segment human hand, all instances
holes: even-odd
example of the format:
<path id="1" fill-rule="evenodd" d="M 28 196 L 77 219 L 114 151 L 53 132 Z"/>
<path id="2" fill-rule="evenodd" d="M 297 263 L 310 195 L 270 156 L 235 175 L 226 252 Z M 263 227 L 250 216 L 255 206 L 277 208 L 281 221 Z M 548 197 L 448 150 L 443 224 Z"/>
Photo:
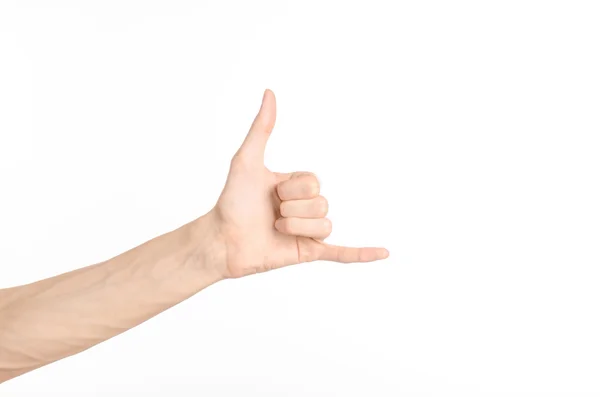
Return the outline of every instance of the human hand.
<path id="1" fill-rule="evenodd" d="M 327 217 L 328 201 L 320 195 L 319 182 L 314 174 L 307 172 L 283 173 L 272 172 L 264 166 L 264 154 L 267 142 L 275 123 L 276 113 L 275 97 L 272 91 L 265 90 L 262 105 L 243 143 L 233 158 L 226 183 L 217 203 L 210 214 L 224 253 L 224 261 L 221 271 L 223 278 L 235 278 L 298 263 L 322 260 L 341 262 L 368 262 L 388 258 L 388 251 L 383 248 L 355 248 L 332 245 L 323 241 L 331 233 L 332 225 Z"/>

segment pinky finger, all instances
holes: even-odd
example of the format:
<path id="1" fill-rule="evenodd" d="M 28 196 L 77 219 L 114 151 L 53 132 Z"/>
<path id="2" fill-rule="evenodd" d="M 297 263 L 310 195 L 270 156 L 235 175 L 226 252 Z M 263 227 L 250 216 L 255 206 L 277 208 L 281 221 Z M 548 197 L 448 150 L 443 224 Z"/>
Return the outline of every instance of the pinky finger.
<path id="1" fill-rule="evenodd" d="M 340 246 L 325 244 L 325 248 L 320 258 L 322 260 L 344 263 L 363 262 L 370 262 L 387 258 L 389 255 L 388 249 L 383 248 L 365 247 L 359 248 Z"/>

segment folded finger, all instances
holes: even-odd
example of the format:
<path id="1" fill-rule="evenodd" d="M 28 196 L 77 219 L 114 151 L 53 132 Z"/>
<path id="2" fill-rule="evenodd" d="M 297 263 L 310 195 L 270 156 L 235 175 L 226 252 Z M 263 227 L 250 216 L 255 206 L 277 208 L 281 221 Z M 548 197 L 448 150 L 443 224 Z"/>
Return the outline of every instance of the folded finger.
<path id="1" fill-rule="evenodd" d="M 281 201 L 294 200 L 311 199 L 317 197 L 319 194 L 320 188 L 318 179 L 312 174 L 304 173 L 296 177 L 293 177 L 278 184 L 277 187 L 277 192 Z"/>
<path id="2" fill-rule="evenodd" d="M 296 200 L 282 201 L 280 208 L 281 217 L 315 218 L 323 218 L 327 215 L 328 209 L 328 202 L 322 195 L 315 198 L 306 200 Z"/>
<path id="3" fill-rule="evenodd" d="M 314 219 L 309 219 L 293 217 L 286 217 L 284 218 L 279 218 L 275 223 L 275 229 L 284 234 L 298 236 L 308 237 L 316 239 L 323 239 L 327 237 L 331 234 L 332 228 L 331 222 L 328 218 Z"/>

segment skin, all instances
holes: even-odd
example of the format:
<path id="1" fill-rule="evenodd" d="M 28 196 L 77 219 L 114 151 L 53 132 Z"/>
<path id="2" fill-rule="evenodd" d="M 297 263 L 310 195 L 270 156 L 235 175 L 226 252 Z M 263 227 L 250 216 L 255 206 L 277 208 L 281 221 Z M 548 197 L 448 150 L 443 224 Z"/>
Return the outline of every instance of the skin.
<path id="1" fill-rule="evenodd" d="M 264 152 L 275 123 L 276 104 L 274 94 L 266 89 L 261 107 L 241 147 L 233 157 L 225 186 L 215 206 L 206 214 L 177 229 L 155 238 L 112 259 L 34 283 L 0 290 L 0 383 L 69 356 L 76 354 L 136 326 L 195 294 L 214 283 L 305 262 L 320 260 L 343 262 L 368 262 L 388 258 L 388 251 L 383 248 L 352 248 L 327 244 L 324 240 L 331 232 L 332 224 L 326 217 L 329 203 L 319 192 L 319 182 L 314 174 L 307 172 L 283 173 L 272 172 L 264 166 Z"/>

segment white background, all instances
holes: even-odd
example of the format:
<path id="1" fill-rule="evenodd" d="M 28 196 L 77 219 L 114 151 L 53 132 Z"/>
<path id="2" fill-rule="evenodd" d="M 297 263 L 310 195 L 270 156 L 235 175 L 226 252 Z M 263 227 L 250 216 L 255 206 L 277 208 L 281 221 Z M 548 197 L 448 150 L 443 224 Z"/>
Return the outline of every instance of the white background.
<path id="1" fill-rule="evenodd" d="M 314 171 L 320 176 L 334 222 L 333 243 L 386 246 L 392 254 L 387 260 L 371 264 L 313 263 L 217 284 L 142 325 L 92 349 L 1 385 L 1 396 L 65 395 L 294 396 L 600 395 L 600 10 L 596 1 L 411 1 L 401 2 L 245 1 L 54 1 L 0 1 L 0 288 L 21 284 L 105 260 L 207 212 L 222 189 L 230 159 L 247 132 L 265 88 L 272 88 L 278 99 L 278 122 L 269 144 L 266 165 L 274 171 Z"/>

